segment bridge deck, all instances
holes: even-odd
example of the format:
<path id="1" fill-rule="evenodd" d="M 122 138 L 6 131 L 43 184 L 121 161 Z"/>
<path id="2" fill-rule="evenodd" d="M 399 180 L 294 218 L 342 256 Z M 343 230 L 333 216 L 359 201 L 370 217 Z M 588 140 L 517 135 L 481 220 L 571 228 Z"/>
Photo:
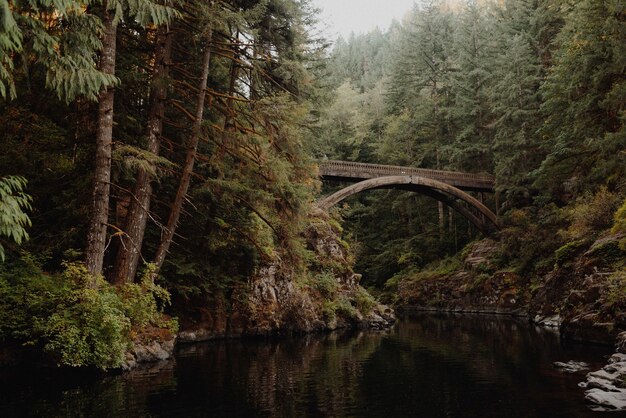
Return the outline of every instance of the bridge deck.
<path id="1" fill-rule="evenodd" d="M 492 192 L 494 191 L 495 181 L 494 177 L 490 175 L 417 168 L 341 161 L 328 160 L 319 163 L 320 176 L 326 179 L 348 182 L 359 182 L 363 180 L 380 177 L 393 176 L 418 176 L 432 179 L 440 181 L 458 188 L 462 190 Z"/>

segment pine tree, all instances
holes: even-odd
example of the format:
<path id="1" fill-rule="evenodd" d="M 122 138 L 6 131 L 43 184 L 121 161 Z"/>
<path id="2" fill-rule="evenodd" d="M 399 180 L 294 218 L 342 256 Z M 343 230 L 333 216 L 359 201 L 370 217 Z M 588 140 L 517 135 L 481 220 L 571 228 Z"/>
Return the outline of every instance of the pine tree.
<path id="1" fill-rule="evenodd" d="M 89 229 L 87 236 L 87 246 L 85 252 L 85 264 L 88 270 L 94 277 L 102 274 L 104 257 L 109 219 L 109 210 L 114 113 L 114 91 L 112 87 L 105 87 L 100 93 L 98 104 L 98 126 L 96 134 L 96 147 L 94 181 Z M 154 3 L 149 0 L 104 0 L 102 11 L 103 15 L 103 37 L 99 68 L 101 72 L 110 76 L 115 77 L 117 33 L 117 26 L 121 19 L 126 16 L 133 18 L 142 26 L 152 24 L 159 25 L 167 23 L 177 15 L 176 11 L 168 6 Z"/>
<path id="2" fill-rule="evenodd" d="M 406 161 L 407 164 L 435 168 L 441 168 L 447 165 L 442 155 L 442 150 L 451 140 L 451 128 L 448 114 L 451 96 L 451 56 L 453 28 L 453 16 L 441 1 L 433 0 L 425 4 L 422 9 L 415 7 L 410 25 L 398 42 L 389 83 L 388 106 L 391 117 L 389 123 L 390 130 L 385 140 L 392 143 L 382 145 L 381 150 L 396 148 L 411 156 L 411 161 Z M 394 127 L 397 121 L 401 121 L 403 133 L 396 138 L 397 131 Z M 395 143 L 403 138 L 405 143 Z"/>
<path id="3" fill-rule="evenodd" d="M 204 29 L 198 34 L 202 52 L 202 57 L 197 87 L 196 103 L 190 135 L 185 144 L 186 153 L 181 175 L 175 197 L 172 203 L 170 213 L 155 256 L 154 261 L 156 268 L 152 275 L 157 276 L 164 262 L 174 237 L 175 232 L 178 226 L 183 206 L 189 190 L 202 132 L 202 126 L 204 122 L 204 113 L 212 50 L 212 38 L 215 24 L 211 21 L 210 16 L 214 9 L 209 6 L 208 10 L 200 7 L 200 16 L 204 16 L 204 19 L 198 19 L 199 27 Z"/>
<path id="4" fill-rule="evenodd" d="M 150 208 L 152 193 L 152 182 L 156 167 L 148 161 L 149 167 L 139 167 L 137 171 L 134 188 L 123 234 L 120 238 L 121 242 L 115 262 L 115 266 L 112 276 L 114 282 L 118 284 L 133 282 L 136 273 L 141 252 L 146 225 L 150 214 Z M 146 131 L 146 151 L 153 157 L 158 158 L 165 114 L 165 104 L 169 83 L 168 79 L 172 44 L 172 34 L 168 28 L 162 25 L 157 31 L 154 48 L 154 67 L 152 76 L 148 116 Z"/>
<path id="5" fill-rule="evenodd" d="M 624 118 L 626 77 L 624 72 L 626 56 L 626 11 L 622 2 L 618 1 L 601 2 L 584 0 L 565 8 L 564 17 L 565 23 L 556 40 L 558 48 L 554 55 L 554 63 L 542 88 L 544 99 L 542 110 L 546 120 L 541 132 L 544 138 L 544 145 L 548 154 L 538 173 L 537 185 L 547 191 L 583 190 L 592 185 L 606 183 L 614 188 L 623 182 L 625 165 L 623 151 L 625 147 Z"/>
<path id="6" fill-rule="evenodd" d="M 492 41 L 490 23 L 487 18 L 485 8 L 474 0 L 467 0 L 459 18 L 455 34 L 453 91 L 454 103 L 451 116 L 454 121 L 456 132 L 454 144 L 446 149 L 454 168 L 476 172 L 493 172 L 493 165 L 491 150 L 493 139 L 493 116 L 490 110 L 490 104 L 487 90 L 492 76 L 493 61 L 491 43 Z"/>
<path id="7" fill-rule="evenodd" d="M 79 0 L 67 0 L 56 2 L 36 0 L 11 4 L 6 0 L 0 0 L 0 97 L 17 98 L 17 93 L 14 81 L 16 68 L 15 61 L 20 60 L 24 63 L 42 68 L 45 72 L 46 86 L 62 100 L 69 102 L 80 96 L 96 101 L 98 92 L 103 88 L 115 86 L 118 80 L 113 76 L 97 69 L 95 65 L 95 55 L 103 47 L 100 38 L 103 32 L 103 26 L 99 19 L 88 11 L 89 1 Z"/>
<path id="8" fill-rule="evenodd" d="M 504 191 L 513 199 L 528 199 L 531 194 L 531 172 L 537 168 L 542 158 L 540 147 L 541 141 L 538 131 L 542 122 L 540 111 L 541 99 L 539 91 L 544 75 L 544 69 L 541 63 L 541 46 L 537 38 L 542 29 L 539 17 L 539 2 L 535 0 L 510 1 L 495 9 L 495 23 L 497 44 L 495 54 L 492 82 L 488 91 L 491 110 L 495 118 L 494 154 L 495 172 L 499 191 Z"/>

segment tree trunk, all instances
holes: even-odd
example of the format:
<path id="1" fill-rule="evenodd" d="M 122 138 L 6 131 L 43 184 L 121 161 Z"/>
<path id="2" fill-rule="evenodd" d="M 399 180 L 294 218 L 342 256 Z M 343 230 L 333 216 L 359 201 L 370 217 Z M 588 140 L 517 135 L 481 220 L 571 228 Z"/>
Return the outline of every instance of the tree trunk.
<path id="1" fill-rule="evenodd" d="M 445 217 L 444 206 L 443 202 L 438 202 L 438 209 L 439 231 L 439 238 L 440 242 L 443 242 L 445 238 Z M 439 171 L 440 168 L 440 163 L 439 148 L 436 148 L 436 166 Z"/>
<path id="2" fill-rule="evenodd" d="M 111 166 L 112 137 L 114 108 L 114 88 L 107 88 L 100 93 L 97 124 L 95 170 L 91 209 L 91 215 L 87 239 L 87 246 L 85 254 L 85 264 L 89 272 L 95 276 L 102 275 L 104 255 L 106 247 L 106 240 L 109 209 Z M 100 71 L 109 74 L 115 74 L 116 46 L 116 36 L 117 26 L 114 21 L 114 15 L 107 10 L 107 4 L 105 1 L 103 24 L 104 28 L 103 43 L 100 61 Z"/>
<path id="3" fill-rule="evenodd" d="M 439 227 L 439 234 L 440 242 L 443 242 L 445 238 L 445 210 L 444 205 L 442 202 L 438 202 Z"/>
<path id="4" fill-rule="evenodd" d="M 118 250 L 112 281 L 116 284 L 133 283 L 136 274 L 141 253 L 143 239 L 150 211 L 150 204 L 152 193 L 152 176 L 147 171 L 140 168 L 137 173 L 136 181 L 125 228 L 125 233 L 121 238 L 121 244 Z M 150 95 L 150 106 L 147 125 L 147 151 L 155 155 L 159 155 L 160 141 L 162 133 L 163 122 L 167 92 L 167 81 L 171 51 L 171 35 L 168 29 L 163 26 L 158 31 L 155 46 L 154 56 L 155 60 Z"/>
<path id="5" fill-rule="evenodd" d="M 239 65 L 237 61 L 238 57 L 238 53 L 236 51 L 237 46 L 235 43 L 232 50 L 230 75 L 227 104 L 227 114 L 224 121 L 224 133 L 226 140 L 235 130 L 234 117 L 235 119 L 234 101 L 235 87 L 239 72 Z M 239 33 L 237 31 L 234 42 L 238 42 L 239 37 Z"/>
<path id="6" fill-rule="evenodd" d="M 157 276 L 162 266 L 171 245 L 189 187 L 194 167 L 198 144 L 200 139 L 205 103 L 206 91 L 210 65 L 212 31 L 208 32 L 203 58 L 201 78 L 198 87 L 198 94 L 194 121 L 191 134 L 187 146 L 186 158 L 183 167 L 180 181 L 176 196 L 172 205 L 170 215 L 154 260 L 156 267 L 153 277 Z"/>

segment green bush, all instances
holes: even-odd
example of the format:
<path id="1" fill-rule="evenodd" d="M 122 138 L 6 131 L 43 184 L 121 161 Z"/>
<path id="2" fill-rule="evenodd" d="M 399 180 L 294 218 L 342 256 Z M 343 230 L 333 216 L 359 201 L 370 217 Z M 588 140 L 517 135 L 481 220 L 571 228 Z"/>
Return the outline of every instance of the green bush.
<path id="1" fill-rule="evenodd" d="M 601 187 L 595 194 L 586 194 L 575 201 L 575 203 L 568 206 L 565 210 L 566 218 L 570 221 L 570 225 L 567 231 L 567 235 L 572 239 L 577 239 L 588 238 L 612 226 L 612 222 L 615 212 L 618 208 L 621 201 L 620 197 L 616 194 L 611 192 L 605 187 Z"/>
<path id="2" fill-rule="evenodd" d="M 37 262 L 30 254 L 24 254 L 21 258 L 0 263 L 0 341 L 18 341 L 22 343 L 33 344 L 39 341 L 40 335 L 36 332 L 41 329 L 41 323 L 47 319 L 53 312 L 55 307 L 68 298 L 71 290 L 58 277 L 44 274 L 39 267 Z"/>
<path id="3" fill-rule="evenodd" d="M 327 323 L 331 323 L 335 321 L 336 319 L 336 312 L 337 306 L 335 302 L 336 301 L 325 300 L 322 304 L 322 314 Z"/>
<path id="4" fill-rule="evenodd" d="M 339 286 L 335 277 L 332 271 L 328 271 L 317 274 L 311 281 L 311 284 L 313 288 L 320 292 L 321 295 L 326 298 L 333 299 L 338 291 Z"/>
<path id="5" fill-rule="evenodd" d="M 609 278 L 609 285 L 607 290 L 606 299 L 606 306 L 609 308 L 623 309 L 626 305 L 626 272 L 624 271 L 613 273 L 613 275 Z"/>
<path id="6" fill-rule="evenodd" d="M 174 319 L 166 319 L 163 314 L 164 307 L 171 305 L 170 294 L 166 289 L 154 283 L 151 278 L 154 271 L 154 265 L 148 265 L 139 283 L 126 284 L 119 288 L 117 292 L 121 300 L 124 313 L 130 320 L 134 328 L 143 328 L 149 326 L 167 329 L 172 333 L 176 333 L 178 329 L 178 322 Z"/>
<path id="7" fill-rule="evenodd" d="M 336 312 L 341 315 L 350 319 L 355 319 L 358 315 L 357 310 L 350 302 L 347 298 L 343 297 L 337 302 L 336 308 Z"/>
<path id="8" fill-rule="evenodd" d="M 375 298 L 366 290 L 360 287 L 359 287 L 356 293 L 355 298 L 356 307 L 357 307 L 359 311 L 365 315 L 369 314 L 377 304 Z"/>
<path id="9" fill-rule="evenodd" d="M 570 242 L 557 249 L 555 253 L 556 264 L 561 267 L 566 261 L 571 260 L 585 243 L 586 242 L 582 240 Z"/>
<path id="10" fill-rule="evenodd" d="M 626 233 L 626 199 L 623 204 L 616 212 L 614 216 L 614 224 L 612 230 L 613 233 Z M 621 250 L 626 252 L 626 238 L 622 238 L 619 243 L 619 247 Z"/>
<path id="11" fill-rule="evenodd" d="M 145 276 L 141 284 L 129 284 L 118 289 L 100 278 L 93 279 L 82 264 L 65 264 L 63 273 L 56 275 L 44 274 L 31 256 L 25 255 L 20 259 L 0 266 L 0 340 L 40 347 L 57 361 L 59 365 L 72 366 L 88 366 L 107 369 L 121 366 L 126 353 L 131 346 L 133 337 L 146 327 L 163 328 L 170 332 L 175 332 L 177 327 L 176 321 L 167 319 L 162 313 L 163 306 L 169 302 L 169 294 L 161 287 L 147 281 Z"/>

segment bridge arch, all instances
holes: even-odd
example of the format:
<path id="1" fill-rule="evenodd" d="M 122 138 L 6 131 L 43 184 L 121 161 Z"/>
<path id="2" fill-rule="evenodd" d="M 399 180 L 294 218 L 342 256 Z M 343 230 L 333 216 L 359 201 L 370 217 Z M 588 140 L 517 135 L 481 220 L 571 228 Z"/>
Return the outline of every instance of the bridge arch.
<path id="1" fill-rule="evenodd" d="M 372 178 L 353 184 L 319 200 L 318 207 L 327 210 L 348 197 L 367 190 L 391 188 L 411 191 L 429 196 L 448 205 L 466 218 L 487 236 L 499 228 L 497 216 L 487 207 L 477 199 L 465 192 L 455 187 L 437 180 L 414 175 L 412 176 L 389 176 Z M 460 201 L 465 202 L 468 206 L 464 206 Z"/>

